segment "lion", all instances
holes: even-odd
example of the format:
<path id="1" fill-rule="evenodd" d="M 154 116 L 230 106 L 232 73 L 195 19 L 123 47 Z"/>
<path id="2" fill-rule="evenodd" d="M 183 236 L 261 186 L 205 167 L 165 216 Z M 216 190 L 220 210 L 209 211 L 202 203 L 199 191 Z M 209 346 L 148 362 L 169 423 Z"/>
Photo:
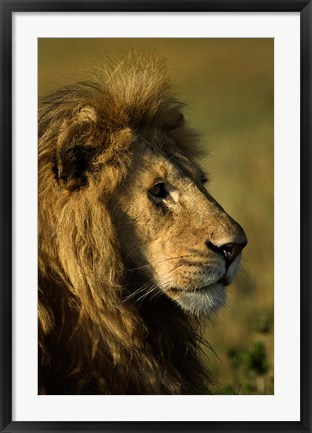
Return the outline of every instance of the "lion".
<path id="1" fill-rule="evenodd" d="M 195 161 L 200 153 L 198 134 L 189 126 L 182 113 L 184 105 L 175 98 L 162 59 L 148 55 L 129 55 L 105 62 L 105 66 L 95 68 L 89 78 L 63 88 L 42 99 L 39 106 L 39 240 L 39 285 L 39 394 L 212 394 L 213 378 L 202 363 L 201 348 L 200 319 L 211 315 L 226 303 L 226 287 L 234 280 L 247 239 L 242 227 L 230 217 L 207 190 L 207 177 Z"/>

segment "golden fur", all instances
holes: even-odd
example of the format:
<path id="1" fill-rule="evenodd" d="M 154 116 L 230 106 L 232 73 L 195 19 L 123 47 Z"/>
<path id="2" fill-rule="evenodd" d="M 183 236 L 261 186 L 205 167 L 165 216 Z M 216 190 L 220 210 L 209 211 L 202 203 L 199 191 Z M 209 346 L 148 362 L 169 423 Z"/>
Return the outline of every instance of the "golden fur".
<path id="1" fill-rule="evenodd" d="M 190 264 L 175 263 L 175 268 L 165 269 L 160 263 L 177 260 L 177 254 L 185 254 L 183 243 L 194 246 L 204 230 L 194 225 L 194 234 L 176 231 L 163 237 L 174 224 L 172 207 L 175 199 L 166 205 L 147 194 L 142 182 L 152 182 L 157 170 L 180 179 L 181 173 L 193 182 L 183 190 L 201 211 L 213 212 L 214 232 L 224 237 L 226 232 L 238 233 L 240 229 L 209 196 L 200 183 L 201 172 L 191 161 L 198 151 L 196 134 L 187 126 L 181 113 L 182 105 L 172 96 L 168 80 L 164 78 L 162 61 L 148 56 L 137 56 L 132 54 L 93 71 L 91 79 L 64 88 L 41 100 L 39 112 L 39 393 L 47 394 L 209 394 L 211 380 L 200 360 L 199 320 L 175 303 L 177 286 L 188 283 L 196 271 L 189 272 Z M 164 270 L 175 280 L 167 290 L 161 276 Z M 218 271 L 224 265 L 211 256 L 216 254 L 210 250 L 208 259 Z M 202 261 L 194 288 L 199 287 L 205 265 Z M 200 300 L 193 312 L 202 311 L 204 303 Z M 222 289 L 219 283 L 215 288 L 218 302 Z M 173 249 L 178 238 L 183 244 Z"/>

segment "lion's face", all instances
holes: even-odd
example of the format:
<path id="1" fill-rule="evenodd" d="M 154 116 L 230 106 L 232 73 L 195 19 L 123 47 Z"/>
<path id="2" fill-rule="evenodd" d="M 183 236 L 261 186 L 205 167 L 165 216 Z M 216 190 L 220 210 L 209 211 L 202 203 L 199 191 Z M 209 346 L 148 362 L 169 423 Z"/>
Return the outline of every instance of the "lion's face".
<path id="1" fill-rule="evenodd" d="M 115 205 L 114 217 L 121 249 L 124 255 L 129 272 L 143 272 L 150 282 L 137 290 L 137 299 L 153 297 L 162 292 L 177 303 L 185 310 L 197 315 L 207 315 L 225 304 L 226 296 L 226 286 L 231 284 L 239 267 L 241 252 L 247 242 L 246 236 L 240 225 L 233 220 L 207 191 L 205 176 L 198 166 L 184 155 L 175 150 L 168 154 L 156 146 L 141 143 L 135 145 L 133 168 L 114 197 Z"/>

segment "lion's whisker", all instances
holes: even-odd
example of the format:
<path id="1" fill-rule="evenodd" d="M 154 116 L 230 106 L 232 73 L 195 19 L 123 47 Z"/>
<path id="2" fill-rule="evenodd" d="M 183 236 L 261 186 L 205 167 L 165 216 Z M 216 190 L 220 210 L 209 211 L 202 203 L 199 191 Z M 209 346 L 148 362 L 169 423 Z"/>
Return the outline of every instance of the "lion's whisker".
<path id="1" fill-rule="evenodd" d="M 140 266 L 135 268 L 127 269 L 127 272 L 131 272 L 139 269 L 147 267 L 152 267 L 150 266 L 155 265 L 163 263 L 167 261 L 176 259 L 183 258 L 191 257 L 194 255 L 190 254 L 188 255 L 184 255 L 172 257 L 170 257 L 160 261 L 153 261 L 148 264 Z"/>
<path id="2" fill-rule="evenodd" d="M 152 283 L 150 280 L 149 282 L 140 287 L 126 297 L 124 298 L 123 302 L 125 302 L 129 300 L 139 294 L 141 294 L 139 293 L 143 291 Z"/>
<path id="3" fill-rule="evenodd" d="M 158 283 L 157 285 L 151 281 L 150 281 L 142 286 L 141 286 L 136 290 L 126 297 L 124 298 L 123 303 L 128 301 L 138 295 L 140 295 L 140 293 L 144 291 L 143 295 L 142 295 L 134 301 L 137 302 L 144 299 L 155 290 L 158 289 L 160 290 L 158 286 L 161 285 L 166 285 L 167 281 L 166 280 L 168 275 L 182 265 L 178 264 L 168 271 L 162 274 L 158 277 Z M 148 289 L 149 284 L 153 285 L 149 288 Z"/>
<path id="4" fill-rule="evenodd" d="M 159 288 L 155 285 L 153 286 L 144 294 L 139 298 L 134 301 L 137 302 L 138 302 L 139 306 L 140 306 L 143 300 L 154 291 L 158 289 Z"/>

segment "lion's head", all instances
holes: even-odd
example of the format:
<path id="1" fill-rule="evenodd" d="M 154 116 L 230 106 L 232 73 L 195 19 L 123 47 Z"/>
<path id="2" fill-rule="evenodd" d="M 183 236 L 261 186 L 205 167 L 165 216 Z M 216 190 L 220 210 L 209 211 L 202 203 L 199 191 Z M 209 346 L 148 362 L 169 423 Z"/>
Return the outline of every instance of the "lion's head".
<path id="1" fill-rule="evenodd" d="M 123 182 L 115 191 L 112 207 L 116 230 L 122 246 L 122 253 L 129 271 L 144 273 L 151 284 L 131 295 L 132 298 L 153 297 L 162 292 L 188 312 L 198 315 L 208 314 L 224 304 L 226 295 L 226 286 L 232 282 L 239 266 L 242 250 L 246 244 L 246 237 L 242 229 L 222 208 L 208 192 L 205 185 L 208 180 L 202 170 L 177 146 L 177 142 L 162 131 L 154 131 L 152 136 L 144 131 L 133 145 L 133 164 Z"/>
<path id="2" fill-rule="evenodd" d="M 156 309 L 167 304 L 173 321 L 180 325 L 181 339 L 190 342 L 181 319 L 182 310 L 198 316 L 209 314 L 225 303 L 226 286 L 232 282 L 239 265 L 242 250 L 247 241 L 243 230 L 223 209 L 208 192 L 206 176 L 193 159 L 198 154 L 197 135 L 188 126 L 182 114 L 182 105 L 173 98 L 168 81 L 161 73 L 162 66 L 159 60 L 131 56 L 94 73 L 92 79 L 67 87 L 42 101 L 39 117 L 39 274 L 40 295 L 39 314 L 43 355 L 46 351 L 46 336 L 57 335 L 59 340 L 77 334 L 81 342 L 72 349 L 79 360 L 80 370 L 87 361 L 78 351 L 82 340 L 86 341 L 92 358 L 123 365 L 126 361 L 125 353 L 140 354 L 143 366 L 143 351 L 146 356 L 146 369 L 152 369 L 155 376 L 146 389 L 160 390 L 164 387 L 170 392 L 194 391 L 190 384 L 197 377 L 189 378 L 189 388 L 177 385 L 181 379 L 181 367 L 175 366 L 170 374 L 175 378 L 171 384 L 156 369 L 157 361 L 152 362 L 154 350 L 143 348 L 144 332 L 150 333 L 158 327 L 163 331 L 161 319 L 158 324 L 144 313 L 144 302 L 156 306 L 149 314 L 162 317 L 164 311 Z M 167 362 L 173 364 L 174 354 Z M 54 354 L 58 343 L 54 341 Z M 163 298 L 163 304 L 156 303 Z"/>

